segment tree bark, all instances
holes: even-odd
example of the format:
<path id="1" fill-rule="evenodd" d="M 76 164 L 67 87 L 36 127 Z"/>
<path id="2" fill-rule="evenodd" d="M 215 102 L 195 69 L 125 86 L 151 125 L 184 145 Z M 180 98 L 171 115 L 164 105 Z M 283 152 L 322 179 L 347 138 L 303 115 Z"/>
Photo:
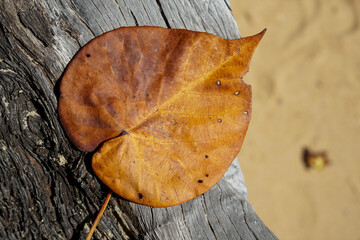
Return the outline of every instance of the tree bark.
<path id="1" fill-rule="evenodd" d="M 91 153 L 84 153 L 76 149 L 66 136 L 59 122 L 57 112 L 58 86 L 65 67 L 80 48 L 93 38 L 105 32 L 123 26 L 150 25 L 210 32 L 225 38 L 238 38 L 240 35 L 227 0 L 149 0 L 145 1 L 127 0 L 52 0 L 15 1 L 9 0 L 1 0 L 0 5 L 0 202 L 0 239 L 84 239 L 109 189 L 95 177 L 91 167 Z M 114 194 L 94 235 L 94 239 L 277 239 L 258 217 L 248 202 L 241 172 L 236 160 L 224 178 L 209 191 L 193 200 L 177 206 L 166 208 L 152 208 L 132 203 Z"/>

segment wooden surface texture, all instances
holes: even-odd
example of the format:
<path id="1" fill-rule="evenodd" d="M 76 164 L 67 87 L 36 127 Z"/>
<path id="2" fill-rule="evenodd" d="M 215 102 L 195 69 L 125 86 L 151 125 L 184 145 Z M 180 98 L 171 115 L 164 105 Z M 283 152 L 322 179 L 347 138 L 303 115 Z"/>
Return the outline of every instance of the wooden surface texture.
<path id="1" fill-rule="evenodd" d="M 219 0 L 208 1 L 202 0 L 178 0 L 174 1 L 160 0 L 137 1 L 133 0 L 57 0 L 49 1 L 43 0 L 21 1 L 2 0 L 0 6 L 0 239 L 84 239 L 106 195 L 108 190 L 94 175 L 90 162 L 92 154 L 79 151 L 69 141 L 60 125 L 57 113 L 59 81 L 66 66 L 78 50 L 93 38 L 105 32 L 123 26 L 150 25 L 210 32 L 225 38 L 236 38 L 240 36 L 228 2 Z M 223 179 L 207 193 L 193 200 L 177 206 L 166 208 L 151 208 L 126 201 L 114 195 L 94 235 L 95 239 L 277 239 L 260 220 L 247 200 L 242 174 L 236 160 L 234 163 Z"/>

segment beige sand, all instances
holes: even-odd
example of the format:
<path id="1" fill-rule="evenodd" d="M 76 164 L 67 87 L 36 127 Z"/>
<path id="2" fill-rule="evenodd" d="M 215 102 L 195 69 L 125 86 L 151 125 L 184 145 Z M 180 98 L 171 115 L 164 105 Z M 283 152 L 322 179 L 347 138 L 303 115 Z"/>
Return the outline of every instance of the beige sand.
<path id="1" fill-rule="evenodd" d="M 242 36 L 253 35 L 267 26 L 268 30 L 254 57 L 250 69 L 245 79 L 253 88 L 253 112 L 249 130 L 239 157 L 249 194 L 250 201 L 261 218 L 280 239 L 295 240 L 313 239 L 317 240 L 360 239 L 360 0 L 304 0 L 300 1 L 272 0 L 232 0 L 231 2 Z M 316 151 L 326 151 L 331 161 L 331 165 L 321 171 L 305 169 L 301 159 L 301 154 L 304 146 Z"/>

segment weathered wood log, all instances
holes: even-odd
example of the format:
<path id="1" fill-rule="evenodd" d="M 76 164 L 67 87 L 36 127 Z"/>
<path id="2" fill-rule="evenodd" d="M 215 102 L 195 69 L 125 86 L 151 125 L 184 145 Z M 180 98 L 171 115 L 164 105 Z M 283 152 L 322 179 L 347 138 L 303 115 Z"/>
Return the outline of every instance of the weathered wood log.
<path id="1" fill-rule="evenodd" d="M 226 0 L 178 0 L 174 1 L 160 0 L 137 1 L 133 0 L 58 0 L 48 1 L 44 0 L 22 1 L 2 0 L 0 6 L 0 239 L 81 239 L 85 237 L 108 191 L 106 187 L 95 177 L 90 165 L 91 154 L 80 152 L 69 141 L 60 125 L 57 112 L 58 84 L 65 67 L 78 50 L 90 40 L 107 31 L 123 26 L 150 25 L 210 32 L 225 38 L 236 38 L 241 37 L 232 16 L 229 4 Z M 181 205 L 167 208 L 153 208 L 131 203 L 114 194 L 93 238 L 100 239 L 277 239 L 260 220 L 247 200 L 245 186 L 236 160 L 224 178 L 207 193 Z"/>

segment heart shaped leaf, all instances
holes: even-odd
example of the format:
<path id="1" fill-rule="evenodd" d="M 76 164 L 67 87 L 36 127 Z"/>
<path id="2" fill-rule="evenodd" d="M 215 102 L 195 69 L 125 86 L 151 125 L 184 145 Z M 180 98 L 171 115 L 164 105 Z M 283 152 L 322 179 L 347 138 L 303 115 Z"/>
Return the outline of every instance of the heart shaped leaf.
<path id="1" fill-rule="evenodd" d="M 61 121 L 70 139 L 83 151 L 93 151 L 99 147 L 98 151 L 93 155 L 92 166 L 97 176 L 116 193 L 125 198 L 141 204 L 157 207 L 172 206 L 189 200 L 205 192 L 218 182 L 239 152 L 247 130 L 251 114 L 251 87 L 243 82 L 242 78 L 247 71 L 252 54 L 265 31 L 254 36 L 233 40 L 226 40 L 211 34 L 177 29 L 167 29 L 156 27 L 131 27 L 117 29 L 97 37 L 81 49 L 69 65 L 63 77 L 60 88 L 59 112 Z"/>

